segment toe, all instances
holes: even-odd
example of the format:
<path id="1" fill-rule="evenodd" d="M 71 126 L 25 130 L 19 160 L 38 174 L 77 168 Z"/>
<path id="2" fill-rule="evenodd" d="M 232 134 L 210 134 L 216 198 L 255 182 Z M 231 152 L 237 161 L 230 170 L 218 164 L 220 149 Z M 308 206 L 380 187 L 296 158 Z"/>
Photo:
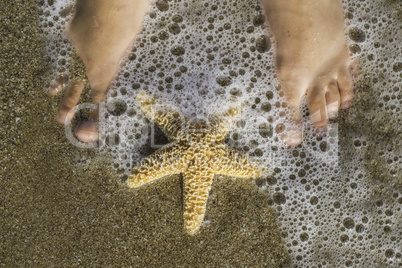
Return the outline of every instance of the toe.
<path id="1" fill-rule="evenodd" d="M 345 109 L 349 107 L 352 99 L 353 97 L 353 84 L 352 79 L 347 67 L 343 67 L 339 73 L 337 83 L 338 81 L 338 85 L 340 92 L 340 103 L 342 108 Z"/>
<path id="2" fill-rule="evenodd" d="M 299 122 L 300 120 L 300 116 L 299 109 L 301 100 L 303 96 L 304 95 L 299 93 L 301 92 L 305 93 L 305 91 L 297 89 L 299 88 L 289 86 L 284 84 L 284 88 L 285 98 L 291 113 L 292 118 L 295 122 Z"/>
<path id="3" fill-rule="evenodd" d="M 293 147 L 298 146 L 302 141 L 303 140 L 302 129 L 301 125 L 297 124 L 294 125 L 294 126 L 287 128 L 286 133 L 285 133 L 281 136 L 281 140 L 288 146 Z"/>
<path id="4" fill-rule="evenodd" d="M 292 74 L 286 74 L 283 70 L 278 73 L 282 85 L 285 96 L 286 101 L 288 105 L 290 116 L 288 123 L 286 123 L 286 127 L 281 130 L 277 128 L 278 133 L 282 132 L 280 136 L 282 141 L 288 146 L 295 146 L 299 145 L 302 141 L 303 137 L 302 132 L 302 125 L 300 121 L 300 113 L 299 109 L 301 101 L 306 92 L 307 84 L 308 86 L 307 80 L 301 79 L 302 75 L 295 75 L 294 72 L 289 72 Z"/>
<path id="5" fill-rule="evenodd" d="M 277 70 L 278 78 L 281 84 L 280 89 L 281 87 L 284 94 L 285 98 L 288 105 L 291 109 L 293 119 L 296 121 L 300 121 L 299 109 L 300 103 L 306 92 L 310 80 L 306 79 L 306 74 L 304 70 L 299 68 L 299 69 L 292 66 L 280 66 L 278 64 Z"/>
<path id="6" fill-rule="evenodd" d="M 68 79 L 66 75 L 62 75 L 53 82 L 49 89 L 48 94 L 48 95 L 53 97 L 54 96 L 58 95 L 63 89 L 64 86 Z"/>
<path id="7" fill-rule="evenodd" d="M 295 146 L 299 145 L 302 141 L 303 137 L 302 136 L 302 125 L 300 122 L 296 122 L 292 120 L 289 123 L 289 121 L 285 123 L 280 123 L 275 127 L 275 131 L 280 137 L 282 142 L 283 142 L 288 146 Z"/>
<path id="8" fill-rule="evenodd" d="M 290 110 L 290 118 L 288 123 L 284 132 L 281 136 L 281 139 L 286 145 L 291 147 L 299 145 L 302 141 L 302 125 L 300 121 L 300 113 L 299 108 L 302 96 L 297 96 L 289 97 L 290 94 L 286 94 L 287 103 Z M 301 91 L 296 91 L 299 92 Z"/>
<path id="9" fill-rule="evenodd" d="M 81 94 L 84 88 L 84 83 L 81 81 L 72 81 L 68 86 L 67 88 L 58 112 L 57 119 L 58 122 L 64 125 L 65 125 L 69 124 L 74 116 L 75 110 L 74 112 L 74 108 L 77 104 L 79 100 Z"/>
<path id="10" fill-rule="evenodd" d="M 338 85 L 334 79 L 333 81 L 329 83 L 325 96 L 326 100 L 328 116 L 330 118 L 334 118 L 336 115 L 339 109 L 340 101 L 340 94 L 339 90 Z"/>
<path id="11" fill-rule="evenodd" d="M 320 84 L 315 84 L 308 90 L 307 95 L 307 100 L 312 122 L 315 127 L 321 127 L 327 125 L 328 121 L 326 102 L 326 99 L 324 87 Z"/>
<path id="12" fill-rule="evenodd" d="M 75 134 L 78 139 L 83 142 L 94 142 L 98 140 L 98 132 L 97 125 L 96 121 L 93 121 L 92 120 L 84 122 L 78 126 L 75 130 Z"/>

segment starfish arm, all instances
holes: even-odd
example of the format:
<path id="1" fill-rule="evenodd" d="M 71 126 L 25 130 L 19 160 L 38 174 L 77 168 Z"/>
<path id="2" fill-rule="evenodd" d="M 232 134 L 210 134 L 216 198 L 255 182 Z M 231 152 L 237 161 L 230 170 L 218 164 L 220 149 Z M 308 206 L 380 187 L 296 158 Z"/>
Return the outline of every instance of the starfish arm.
<path id="1" fill-rule="evenodd" d="M 159 125 L 164 132 L 168 137 L 170 141 L 174 140 L 177 136 L 179 132 L 182 128 L 187 119 L 178 109 L 170 105 L 161 102 L 155 99 L 150 95 L 146 93 L 142 92 L 137 95 L 137 100 L 139 103 L 142 110 L 146 115 L 149 118 Z"/>
<path id="2" fill-rule="evenodd" d="M 139 167 L 135 167 L 131 175 L 129 175 L 127 183 L 129 187 L 133 188 L 138 187 L 168 175 L 182 173 L 185 167 L 185 164 L 183 160 L 182 155 L 183 150 L 178 144 L 172 143 L 158 150 L 150 156 L 142 161 Z"/>
<path id="3" fill-rule="evenodd" d="M 210 119 L 212 123 L 212 127 L 215 133 L 214 134 L 222 138 L 223 139 L 229 131 L 231 127 L 236 120 L 236 119 L 240 114 L 240 108 L 242 107 L 231 107 L 224 112 L 224 113 L 216 115 L 212 115 Z"/>
<path id="4" fill-rule="evenodd" d="M 183 183 L 184 205 L 184 222 L 185 228 L 188 234 L 193 235 L 198 231 L 203 220 L 206 212 L 207 201 L 211 187 L 214 175 L 213 170 L 207 166 L 208 164 L 203 161 L 203 162 L 191 165 L 186 171 L 183 175 Z"/>
<path id="5" fill-rule="evenodd" d="M 251 161 L 248 156 L 225 145 L 225 147 L 219 150 L 219 152 L 213 158 L 211 162 L 215 173 L 217 174 L 246 179 L 255 178 L 261 175 L 262 171 L 258 164 Z"/>

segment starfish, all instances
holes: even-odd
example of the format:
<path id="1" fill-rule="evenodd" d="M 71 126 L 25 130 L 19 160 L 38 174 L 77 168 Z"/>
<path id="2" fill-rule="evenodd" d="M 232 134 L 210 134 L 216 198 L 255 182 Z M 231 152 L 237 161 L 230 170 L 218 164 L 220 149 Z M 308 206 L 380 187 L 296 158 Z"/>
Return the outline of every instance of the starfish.
<path id="1" fill-rule="evenodd" d="M 258 177 L 263 171 L 245 155 L 227 146 L 224 141 L 226 135 L 235 119 L 240 113 L 240 108 L 231 107 L 220 115 L 214 115 L 201 119 L 190 119 L 183 115 L 175 108 L 164 104 L 145 93 L 138 93 L 137 99 L 143 112 L 151 119 L 160 126 L 169 139 L 169 143 L 142 161 L 139 166 L 134 169 L 128 180 L 128 187 L 135 188 L 172 174 L 183 174 L 184 216 L 184 225 L 188 234 L 193 235 L 200 229 L 206 210 L 207 201 L 212 184 L 214 175 L 217 174 L 246 179 Z"/>

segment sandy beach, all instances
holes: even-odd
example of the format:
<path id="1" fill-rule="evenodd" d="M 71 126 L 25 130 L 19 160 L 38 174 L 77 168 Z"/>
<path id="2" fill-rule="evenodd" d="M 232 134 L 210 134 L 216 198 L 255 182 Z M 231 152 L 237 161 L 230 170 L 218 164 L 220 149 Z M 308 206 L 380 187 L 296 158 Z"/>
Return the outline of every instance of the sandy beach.
<path id="1" fill-rule="evenodd" d="M 278 230 L 276 205 L 269 192 L 260 190 L 260 184 L 269 185 L 269 179 L 243 181 L 221 176 L 215 177 L 208 203 L 205 226 L 195 237 L 188 236 L 183 228 L 182 187 L 182 176 L 169 176 L 154 184 L 145 186 L 139 191 L 129 189 L 119 174 L 115 174 L 107 157 L 99 155 L 95 149 L 79 149 L 70 144 L 65 135 L 64 128 L 58 125 L 54 119 L 61 97 L 52 100 L 46 93 L 48 66 L 43 50 L 43 41 L 39 35 L 38 6 L 35 0 L 5 0 L 0 3 L 1 38 L 0 43 L 0 123 L 0 267 L 288 267 L 291 261 L 283 240 L 288 234 Z M 401 126 L 393 124 L 387 119 L 392 112 L 384 110 L 377 111 L 378 101 L 373 97 L 379 84 L 373 83 L 373 71 L 362 68 L 362 80 L 356 86 L 356 99 L 353 106 L 346 112 L 340 113 L 340 149 L 351 147 L 355 133 L 367 133 L 367 145 L 361 162 L 369 171 L 367 175 L 374 191 L 370 198 L 401 204 L 402 179 L 400 169 L 393 174 L 389 172 L 389 163 L 381 151 L 390 147 L 397 152 L 401 147 Z M 354 158 L 353 154 L 342 154 L 341 166 Z M 401 112 L 399 107 L 396 121 L 401 122 Z M 401 73 L 400 64 L 391 71 Z M 396 88 L 400 80 L 394 82 Z"/>

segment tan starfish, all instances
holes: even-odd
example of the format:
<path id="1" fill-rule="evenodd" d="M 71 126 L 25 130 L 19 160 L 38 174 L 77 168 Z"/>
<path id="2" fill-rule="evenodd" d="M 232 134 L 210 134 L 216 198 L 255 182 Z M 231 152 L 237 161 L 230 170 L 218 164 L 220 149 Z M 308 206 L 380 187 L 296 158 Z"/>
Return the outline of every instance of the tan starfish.
<path id="1" fill-rule="evenodd" d="M 219 116 L 213 115 L 206 119 L 196 120 L 191 120 L 181 114 L 177 109 L 163 104 L 145 93 L 139 93 L 137 99 L 144 113 L 161 127 L 164 132 L 168 137 L 170 143 L 158 150 L 150 156 L 142 161 L 139 167 L 135 167 L 128 180 L 128 186 L 134 188 L 156 180 L 167 175 L 183 173 L 184 213 L 185 230 L 192 236 L 199 230 L 205 214 L 207 201 L 214 175 L 218 174 L 247 179 L 259 176 L 262 171 L 257 164 L 251 162 L 247 156 L 227 146 L 224 142 L 225 136 L 234 120 L 240 112 L 240 108 L 230 108 Z"/>

